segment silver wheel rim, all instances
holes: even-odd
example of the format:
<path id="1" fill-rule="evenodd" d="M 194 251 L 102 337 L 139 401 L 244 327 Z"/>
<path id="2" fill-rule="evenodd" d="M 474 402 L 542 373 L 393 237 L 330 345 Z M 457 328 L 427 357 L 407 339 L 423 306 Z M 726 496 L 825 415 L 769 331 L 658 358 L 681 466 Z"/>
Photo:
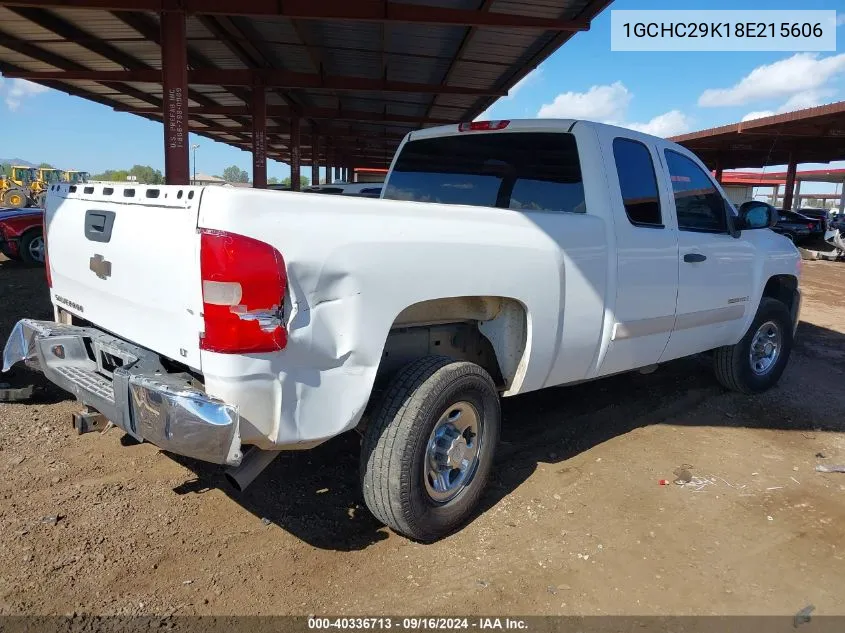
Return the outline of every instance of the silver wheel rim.
<path id="1" fill-rule="evenodd" d="M 38 236 L 29 243 L 28 250 L 31 257 L 36 261 L 40 263 L 44 263 L 44 252 L 45 250 L 43 236 Z"/>
<path id="2" fill-rule="evenodd" d="M 423 477 L 427 493 L 432 500 L 440 504 L 444 504 L 452 500 L 471 483 L 478 467 L 483 439 L 483 425 L 475 407 L 467 401 L 460 401 L 448 407 L 441 416 L 434 428 L 428 440 L 423 468 Z"/>
<path id="3" fill-rule="evenodd" d="M 776 363 L 781 351 L 782 345 L 782 338 L 779 326 L 775 323 L 771 321 L 767 321 L 760 326 L 753 336 L 749 355 L 752 371 L 757 375 L 766 375 Z"/>

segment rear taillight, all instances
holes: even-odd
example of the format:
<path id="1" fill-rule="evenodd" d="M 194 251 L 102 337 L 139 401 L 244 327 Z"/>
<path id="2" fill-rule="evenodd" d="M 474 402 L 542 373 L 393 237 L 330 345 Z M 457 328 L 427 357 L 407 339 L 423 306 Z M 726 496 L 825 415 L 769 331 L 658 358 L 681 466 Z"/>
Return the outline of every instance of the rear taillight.
<path id="1" fill-rule="evenodd" d="M 475 131 L 485 131 L 505 129 L 509 124 L 511 120 L 496 120 L 492 121 L 477 121 L 460 123 L 458 127 L 458 132 Z"/>
<path id="2" fill-rule="evenodd" d="M 205 331 L 200 343 L 201 349 L 223 353 L 255 353 L 282 350 L 287 344 L 287 334 L 282 321 L 283 302 L 287 279 L 283 256 L 269 244 L 241 235 L 217 231 L 203 230 L 201 234 L 201 247 L 200 256 L 203 296 L 203 312 Z"/>
<path id="3" fill-rule="evenodd" d="M 812 231 L 814 229 L 815 225 L 812 223 L 808 223 L 807 225 L 808 229 Z"/>
<path id="4" fill-rule="evenodd" d="M 52 288 L 52 281 L 49 258 L 47 236 L 47 231 L 46 210 L 42 217 L 42 237 L 44 244 L 44 261 L 47 283 L 49 288 Z"/>

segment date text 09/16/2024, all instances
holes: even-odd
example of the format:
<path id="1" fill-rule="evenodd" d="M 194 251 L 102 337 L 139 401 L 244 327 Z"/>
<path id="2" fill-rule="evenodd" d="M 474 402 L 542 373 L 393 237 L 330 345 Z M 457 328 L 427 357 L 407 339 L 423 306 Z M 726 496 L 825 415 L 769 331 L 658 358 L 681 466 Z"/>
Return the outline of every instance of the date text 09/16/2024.
<path id="1" fill-rule="evenodd" d="M 524 619 L 512 618 L 459 618 L 415 617 L 394 618 L 386 617 L 345 617 L 341 618 L 319 617 L 309 617 L 307 625 L 308 630 L 328 630 L 333 629 L 356 630 L 367 629 L 384 630 L 394 629 L 405 630 L 526 630 L 528 626 Z"/>

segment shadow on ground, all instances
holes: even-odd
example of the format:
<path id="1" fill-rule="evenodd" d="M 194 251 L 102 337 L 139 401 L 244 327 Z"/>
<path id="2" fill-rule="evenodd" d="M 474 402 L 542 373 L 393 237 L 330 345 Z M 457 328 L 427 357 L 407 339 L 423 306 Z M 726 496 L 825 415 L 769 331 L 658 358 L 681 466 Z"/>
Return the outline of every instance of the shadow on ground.
<path id="1" fill-rule="evenodd" d="M 54 317 L 43 267 L 29 267 L 0 255 L 0 304 L 3 308 L 0 312 L 0 353 L 15 323 L 22 318 L 30 318 L 50 320 Z M 0 383 L 7 383 L 13 388 L 25 387 L 32 384 L 35 388 L 33 398 L 27 401 L 36 404 L 49 404 L 72 399 L 71 395 L 52 384 L 41 374 L 25 367 L 22 363 L 17 363 L 8 373 L 0 373 Z"/>
<path id="2" fill-rule="evenodd" d="M 533 474 L 539 463 L 559 463 L 634 429 L 671 420 L 674 425 L 693 424 L 682 415 L 712 398 L 735 413 L 711 417 L 707 424 L 788 430 L 818 430 L 825 425 L 810 417 L 761 414 L 762 401 L 788 386 L 788 377 L 765 396 L 749 397 L 727 392 L 715 381 L 707 354 L 668 363 L 650 375 L 631 373 L 567 387 L 548 389 L 503 400 L 503 431 L 491 483 L 475 516 L 481 515 L 519 487 Z M 343 551 L 363 549 L 387 537 L 386 529 L 373 519 L 363 503 L 358 480 L 359 437 L 350 432 L 310 451 L 284 453 L 243 493 L 237 493 L 227 483 L 220 468 L 178 456 L 172 457 L 198 474 L 197 478 L 176 488 L 178 493 L 199 493 L 216 487 L 258 518 L 269 520 L 314 547 Z M 845 350 L 845 335 L 802 322 L 794 352 L 797 358 L 814 358 L 816 347 Z"/>

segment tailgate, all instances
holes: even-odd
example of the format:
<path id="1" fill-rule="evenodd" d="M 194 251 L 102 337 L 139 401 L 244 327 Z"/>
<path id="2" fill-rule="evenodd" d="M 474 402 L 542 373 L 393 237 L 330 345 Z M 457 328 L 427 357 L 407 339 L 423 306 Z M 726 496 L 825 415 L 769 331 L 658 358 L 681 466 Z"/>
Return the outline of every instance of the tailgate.
<path id="1" fill-rule="evenodd" d="M 93 185 L 54 185 L 49 192 L 46 212 L 48 255 L 52 281 L 51 295 L 56 305 L 117 336 L 200 370 L 199 340 L 202 329 L 202 302 L 197 221 L 202 188 L 182 186 Z"/>

